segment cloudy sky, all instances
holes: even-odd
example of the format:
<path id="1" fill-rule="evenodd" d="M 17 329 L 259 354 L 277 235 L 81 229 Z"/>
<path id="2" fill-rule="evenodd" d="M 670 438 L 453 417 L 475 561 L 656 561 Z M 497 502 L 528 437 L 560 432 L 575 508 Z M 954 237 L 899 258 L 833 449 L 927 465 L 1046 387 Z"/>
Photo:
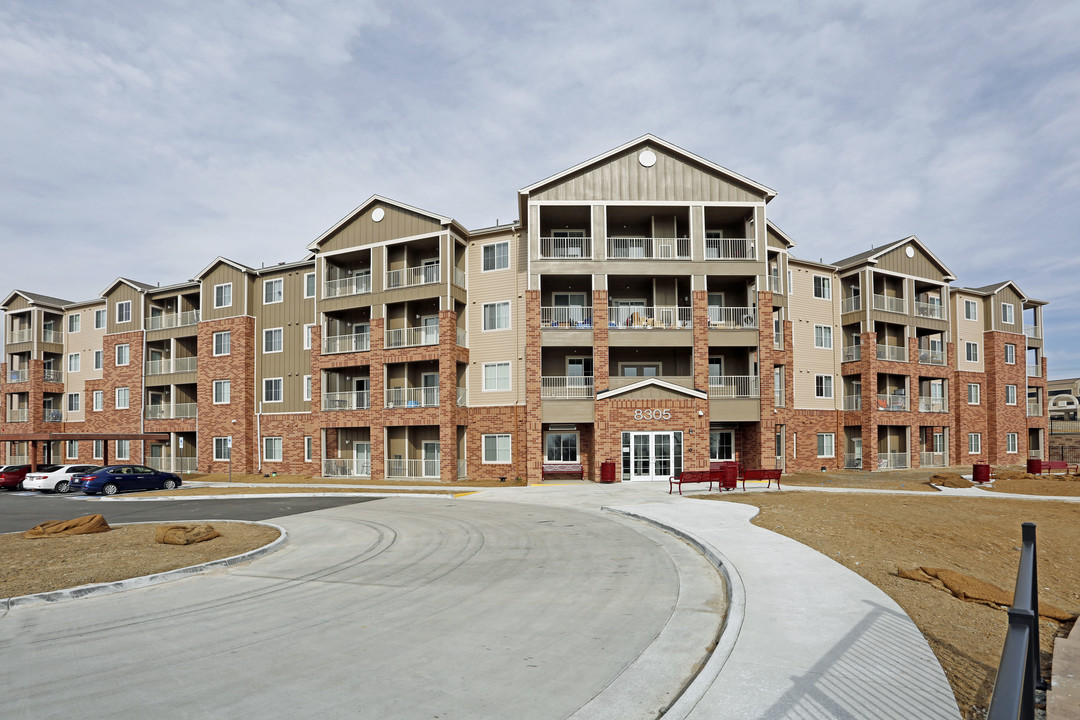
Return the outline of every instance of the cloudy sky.
<path id="1" fill-rule="evenodd" d="M 1080 252 L 1076 234 L 1080 224 L 1080 4 L 1073 2 L 756 2 L 438 2 L 347 0 L 178 2 L 11 0 L 0 5 L 0 284 L 81 301 L 96 296 L 118 275 L 164 285 L 188 279 L 219 254 L 253 266 L 301 258 L 304 246 L 374 192 L 457 219 L 472 229 L 516 219 L 516 190 L 648 132 L 778 190 L 768 215 L 797 241 L 796 255 L 828 262 L 914 233 L 967 285 L 1014 279 L 1029 296 L 1051 301 L 1046 317 L 1051 377 L 1080 376 Z"/>

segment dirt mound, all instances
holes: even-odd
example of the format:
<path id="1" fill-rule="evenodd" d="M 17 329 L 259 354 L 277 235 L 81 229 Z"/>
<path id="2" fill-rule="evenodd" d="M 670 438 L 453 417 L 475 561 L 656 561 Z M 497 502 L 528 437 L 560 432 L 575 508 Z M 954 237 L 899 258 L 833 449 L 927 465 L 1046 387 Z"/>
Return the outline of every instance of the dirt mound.
<path id="1" fill-rule="evenodd" d="M 928 583 L 940 589 L 947 590 L 960 600 L 1006 609 L 1012 604 L 1013 598 L 1012 593 L 974 577 L 952 570 L 937 568 L 920 567 L 908 570 L 898 567 L 896 572 L 899 577 Z M 1071 622 L 1076 616 L 1052 605 L 1040 603 L 1040 616 L 1062 622 Z"/>
<path id="2" fill-rule="evenodd" d="M 950 488 L 967 488 L 972 487 L 973 483 L 957 473 L 941 473 L 930 476 L 930 483 L 934 485 Z"/>
<path id="3" fill-rule="evenodd" d="M 160 526 L 155 530 L 155 542 L 164 544 L 179 545 L 189 545 L 213 539 L 221 536 L 221 533 L 208 524 L 182 525 Z"/>
<path id="4" fill-rule="evenodd" d="M 44 522 L 23 533 L 24 537 L 32 539 L 67 536 L 106 532 L 112 530 L 101 514 L 93 514 L 64 521 L 52 520 Z"/>
<path id="5" fill-rule="evenodd" d="M 1032 479 L 1037 477 L 1024 471 L 1014 470 L 995 470 L 995 477 L 1002 479 Z"/>

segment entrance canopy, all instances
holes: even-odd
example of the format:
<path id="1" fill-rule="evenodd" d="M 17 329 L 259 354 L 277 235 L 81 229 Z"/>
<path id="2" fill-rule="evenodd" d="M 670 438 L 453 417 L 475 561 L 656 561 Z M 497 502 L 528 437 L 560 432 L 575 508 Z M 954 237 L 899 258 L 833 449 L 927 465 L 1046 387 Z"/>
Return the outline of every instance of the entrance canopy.
<path id="1" fill-rule="evenodd" d="M 50 442 L 59 441 L 103 441 L 103 452 L 102 465 L 109 465 L 108 440 L 169 441 L 170 433 L 17 433 L 0 433 L 0 442 L 30 442 L 29 463 L 33 472 L 37 469 L 37 444 L 43 442 L 48 449 Z"/>

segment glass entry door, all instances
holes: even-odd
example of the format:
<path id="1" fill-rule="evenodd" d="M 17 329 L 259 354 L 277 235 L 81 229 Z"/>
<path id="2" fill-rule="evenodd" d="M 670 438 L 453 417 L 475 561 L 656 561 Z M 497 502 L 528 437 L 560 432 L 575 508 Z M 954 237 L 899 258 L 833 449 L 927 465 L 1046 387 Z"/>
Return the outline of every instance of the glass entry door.
<path id="1" fill-rule="evenodd" d="M 681 432 L 633 432 L 626 433 L 629 437 L 629 480 L 634 481 L 664 481 L 681 472 L 682 464 Z"/>

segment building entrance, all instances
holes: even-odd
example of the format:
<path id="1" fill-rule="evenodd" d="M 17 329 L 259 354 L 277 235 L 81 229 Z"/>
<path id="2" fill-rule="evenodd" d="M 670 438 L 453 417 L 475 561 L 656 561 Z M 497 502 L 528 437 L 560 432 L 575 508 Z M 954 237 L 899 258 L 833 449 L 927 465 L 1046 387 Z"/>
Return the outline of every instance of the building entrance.
<path id="1" fill-rule="evenodd" d="M 682 471 L 682 432 L 623 432 L 624 479 L 635 481 L 665 481 Z"/>

